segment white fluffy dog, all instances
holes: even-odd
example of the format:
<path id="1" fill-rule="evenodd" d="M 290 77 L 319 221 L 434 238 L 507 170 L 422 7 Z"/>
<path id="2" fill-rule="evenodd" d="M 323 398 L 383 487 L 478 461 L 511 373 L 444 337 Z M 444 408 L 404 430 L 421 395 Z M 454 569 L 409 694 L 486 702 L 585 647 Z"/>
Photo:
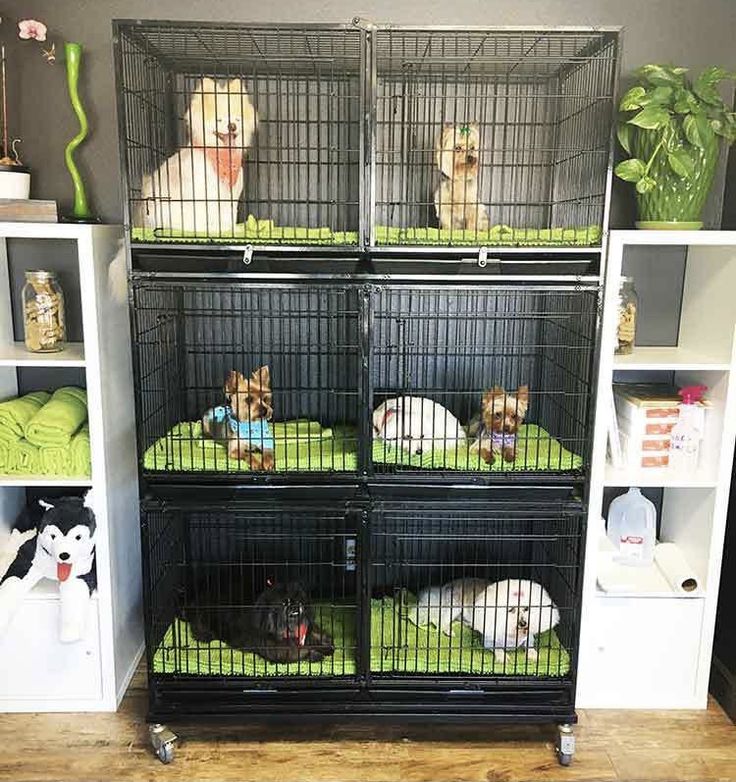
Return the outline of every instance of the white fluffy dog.
<path id="1" fill-rule="evenodd" d="M 441 587 L 432 587 L 419 592 L 416 610 L 409 618 L 419 626 L 432 624 L 447 635 L 452 635 L 452 623 L 459 619 L 483 636 L 483 647 L 494 653 L 494 657 L 502 663 L 505 659 L 505 652 L 524 646 L 527 650 L 528 659 L 534 661 L 537 657 L 535 642 L 538 635 L 556 626 L 560 619 L 559 612 L 546 591 L 541 585 L 533 581 L 516 579 L 493 583 L 483 579 L 471 578 L 461 578 L 448 583 Z"/>
<path id="2" fill-rule="evenodd" d="M 257 115 L 241 80 L 235 78 L 224 85 L 205 77 L 194 88 L 186 118 L 191 142 L 170 157 L 152 174 L 144 176 L 142 181 L 143 221 L 147 227 L 164 231 L 179 230 L 203 233 L 215 236 L 231 234 L 237 218 L 238 203 L 243 189 L 243 157 L 253 138 L 257 121 Z"/>
<path id="3" fill-rule="evenodd" d="M 373 414 L 374 436 L 395 447 L 402 448 L 413 456 L 437 449 L 457 448 L 465 439 L 465 433 L 458 419 L 443 406 L 429 399 L 418 397 L 405 396 L 387 400 L 377 407 Z"/>

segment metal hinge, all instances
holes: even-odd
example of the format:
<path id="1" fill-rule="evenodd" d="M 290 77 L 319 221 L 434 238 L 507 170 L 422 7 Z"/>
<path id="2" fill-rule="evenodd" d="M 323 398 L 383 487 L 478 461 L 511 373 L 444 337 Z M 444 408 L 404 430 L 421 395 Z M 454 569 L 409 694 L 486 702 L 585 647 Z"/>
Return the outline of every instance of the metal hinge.
<path id="1" fill-rule="evenodd" d="M 242 261 L 244 265 L 248 266 L 252 262 L 253 254 L 253 244 L 249 244 L 244 247 Z"/>

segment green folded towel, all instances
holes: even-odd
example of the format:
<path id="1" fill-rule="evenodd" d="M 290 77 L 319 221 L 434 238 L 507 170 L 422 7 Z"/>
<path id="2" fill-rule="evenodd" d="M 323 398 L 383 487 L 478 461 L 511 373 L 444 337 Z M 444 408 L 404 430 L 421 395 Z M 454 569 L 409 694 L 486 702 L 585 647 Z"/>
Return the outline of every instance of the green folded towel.
<path id="1" fill-rule="evenodd" d="M 530 662 L 524 650 L 508 653 L 505 664 L 498 662 L 491 653 L 483 648 L 480 636 L 467 626 L 455 622 L 452 639 L 432 627 L 418 628 L 407 619 L 406 610 L 416 599 L 407 593 L 405 606 L 393 598 L 371 599 L 371 670 L 376 673 L 468 673 L 490 675 L 514 674 L 527 676 L 560 677 L 568 673 L 570 666 L 569 654 L 561 645 L 554 630 L 541 634 L 537 640 L 538 659 Z M 355 675 L 357 671 L 356 657 L 357 639 L 354 606 L 317 603 L 315 607 L 315 622 L 333 637 L 335 654 L 314 663 L 302 662 L 287 664 L 271 663 L 256 655 L 231 648 L 217 640 L 207 643 L 196 642 L 185 620 L 176 619 L 168 629 L 154 655 L 153 670 L 158 673 L 216 675 L 273 676 L 293 675 L 308 676 L 334 676 Z"/>
<path id="2" fill-rule="evenodd" d="M 275 472 L 296 471 L 357 471 L 357 437 L 354 429 L 346 426 L 337 426 L 333 428 L 322 428 L 318 422 L 308 422 L 304 418 L 271 425 L 275 443 Z M 147 449 L 144 455 L 144 469 L 156 471 L 195 471 L 240 472 L 248 470 L 248 465 L 229 457 L 226 447 L 202 435 L 201 421 L 179 423 Z"/>
<path id="3" fill-rule="evenodd" d="M 87 398 L 85 389 L 73 387 L 63 387 L 54 392 L 51 398 L 31 419 L 26 426 L 25 431 L 26 439 L 31 443 L 38 446 L 54 446 L 61 447 L 68 446 L 74 433 L 80 428 L 87 418 Z"/>
<path id="4" fill-rule="evenodd" d="M 281 243 L 331 245 L 358 245 L 358 231 L 334 231 L 328 227 L 276 226 L 271 219 L 258 219 L 250 214 L 245 222 L 236 224 L 230 232 L 209 236 L 206 231 L 188 231 L 163 229 L 137 228 L 132 229 L 132 240 L 149 242 L 174 240 L 188 242 L 196 242 L 200 240 L 218 243 L 232 243 L 233 240 L 257 244 Z"/>
<path id="5" fill-rule="evenodd" d="M 77 476 L 91 476 L 91 456 L 89 426 L 85 425 L 74 435 L 69 447 L 70 454 L 71 470 L 72 475 Z"/>
<path id="6" fill-rule="evenodd" d="M 19 440 L 23 437 L 26 425 L 33 417 L 50 399 L 50 394 L 44 391 L 36 391 L 18 398 L 10 399 L 0 403 L 0 440 L 11 442 Z"/>
<path id="7" fill-rule="evenodd" d="M 481 459 L 478 451 L 470 448 L 474 440 L 469 439 L 457 448 L 437 449 L 417 455 L 410 455 L 404 450 L 379 440 L 374 440 L 372 450 L 373 463 L 429 469 L 444 469 L 470 471 L 566 471 L 581 469 L 583 462 L 582 458 L 566 449 L 544 429 L 534 424 L 527 424 L 519 427 L 516 444 L 516 457 L 513 463 L 506 462 L 497 456 L 493 464 L 489 465 Z"/>
<path id="8" fill-rule="evenodd" d="M 496 225 L 485 231 L 477 231 L 454 229 L 443 229 L 428 227 L 416 227 L 400 228 L 381 226 L 376 226 L 376 244 L 381 245 L 440 245 L 499 246 L 527 246 L 531 247 L 554 246 L 595 246 L 601 243 L 602 231 L 600 226 L 594 225 L 566 228 L 531 228 Z"/>
<path id="9" fill-rule="evenodd" d="M 71 476 L 73 472 L 71 465 L 70 450 L 70 446 L 46 446 L 39 449 L 39 472 L 44 475 L 57 477 L 64 476 Z"/>
<path id="10" fill-rule="evenodd" d="M 14 442 L 0 441 L 0 475 L 17 475 L 32 476 L 40 473 L 40 466 L 39 449 L 23 438 Z"/>

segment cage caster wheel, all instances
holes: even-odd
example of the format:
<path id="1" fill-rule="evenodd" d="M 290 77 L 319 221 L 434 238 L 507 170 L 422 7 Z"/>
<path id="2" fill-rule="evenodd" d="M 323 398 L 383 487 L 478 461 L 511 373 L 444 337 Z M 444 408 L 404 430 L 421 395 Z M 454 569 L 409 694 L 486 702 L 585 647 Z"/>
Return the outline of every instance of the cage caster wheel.
<path id="1" fill-rule="evenodd" d="M 149 733 L 152 746 L 159 760 L 164 764 L 168 764 L 173 761 L 175 753 L 175 745 L 178 738 L 167 726 L 158 723 L 154 723 L 149 728 Z"/>
<path id="2" fill-rule="evenodd" d="M 568 724 L 563 724 L 558 727 L 558 733 L 555 748 L 559 764 L 563 766 L 569 766 L 572 762 L 575 751 L 575 735 L 574 737 L 572 726 Z"/>

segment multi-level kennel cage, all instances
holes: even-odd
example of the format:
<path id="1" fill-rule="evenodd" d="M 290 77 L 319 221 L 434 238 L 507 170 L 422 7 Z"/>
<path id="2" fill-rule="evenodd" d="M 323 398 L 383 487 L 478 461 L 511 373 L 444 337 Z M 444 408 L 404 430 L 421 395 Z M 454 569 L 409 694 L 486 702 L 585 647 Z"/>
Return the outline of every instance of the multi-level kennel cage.
<path id="1" fill-rule="evenodd" d="M 149 672 L 151 719 L 220 714 L 286 718 L 329 717 L 574 721 L 574 694 L 587 484 L 591 439 L 603 231 L 610 183 L 610 131 L 617 75 L 618 31 L 605 29 L 418 29 L 355 24 L 345 26 L 201 24 L 144 21 L 114 23 L 120 136 L 129 244 Z M 434 193 L 448 183 L 435 147 L 447 124 L 453 141 L 448 150 L 476 170 L 473 186 L 463 185 L 460 208 L 484 208 L 489 224 L 472 228 L 442 227 Z M 493 248 L 498 262 L 457 277 L 435 261 Z M 590 260 L 590 276 L 566 276 L 560 261 L 573 256 Z M 505 259 L 533 261 L 536 275 L 508 276 Z M 158 726 L 152 738 L 163 760 L 171 759 L 170 733 Z M 241 252 L 262 254 L 270 266 L 232 267 Z M 568 763 L 573 749 L 565 732 L 559 759 Z M 441 588 L 462 578 L 458 601 Z M 300 651 L 273 650 L 297 636 Z M 263 627 L 288 628 L 266 640 Z M 376 274 L 373 259 L 388 259 Z"/>

